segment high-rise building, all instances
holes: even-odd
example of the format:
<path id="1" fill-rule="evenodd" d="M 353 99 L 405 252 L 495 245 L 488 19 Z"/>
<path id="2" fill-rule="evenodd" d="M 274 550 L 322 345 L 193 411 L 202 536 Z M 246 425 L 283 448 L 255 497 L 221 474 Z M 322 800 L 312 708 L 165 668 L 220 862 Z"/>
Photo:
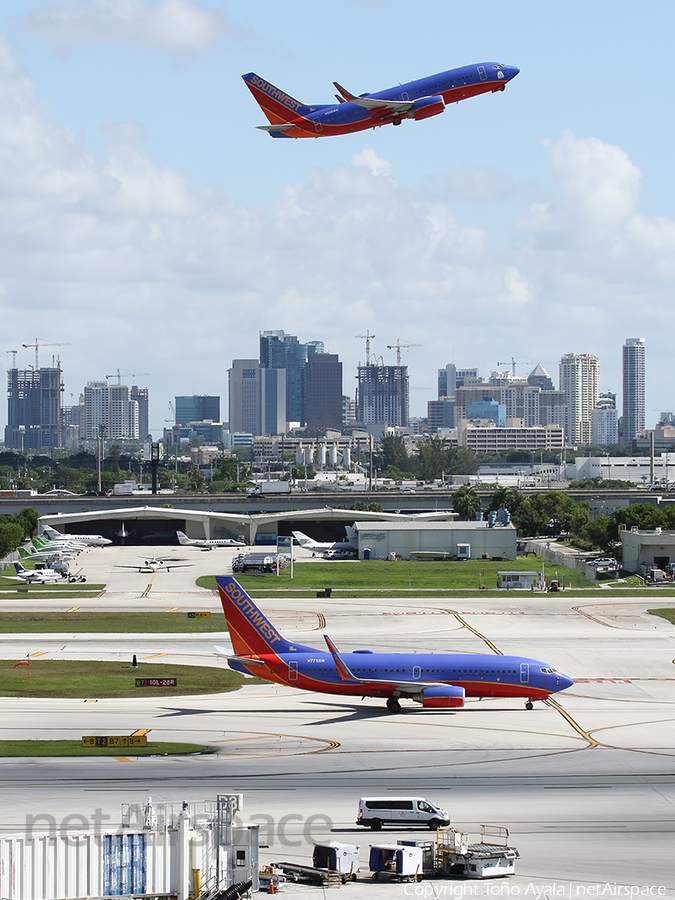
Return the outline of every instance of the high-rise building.
<path id="1" fill-rule="evenodd" d="M 549 374 L 540 363 L 539 363 L 526 379 L 531 386 L 538 386 L 544 391 L 552 391 L 554 388 L 552 380 Z"/>
<path id="2" fill-rule="evenodd" d="M 185 425 L 194 422 L 202 422 L 207 421 L 220 422 L 220 397 L 204 395 L 175 396 L 175 404 L 176 424 Z"/>
<path id="3" fill-rule="evenodd" d="M 455 398 L 444 396 L 436 400 L 427 401 L 427 419 L 428 427 L 431 432 L 436 432 L 440 429 L 455 428 Z M 445 370 L 439 370 L 441 373 Z"/>
<path id="4" fill-rule="evenodd" d="M 57 367 L 22 370 L 15 368 L 8 370 L 8 418 L 5 434 L 5 445 L 14 449 L 25 450 L 61 446 L 61 401 L 63 389 L 61 368 Z"/>
<path id="5" fill-rule="evenodd" d="M 560 390 L 564 392 L 567 406 L 567 414 L 566 437 L 568 445 L 579 443 L 590 443 L 592 439 L 592 410 L 596 407 L 599 397 L 599 364 L 598 357 L 592 354 L 575 354 L 571 353 L 563 356 L 560 361 Z"/>
<path id="6" fill-rule="evenodd" d="M 102 382 L 89 382 L 84 389 L 84 416 L 80 426 L 82 438 L 91 440 L 101 437 L 110 440 L 139 440 L 139 402 L 131 399 L 129 387 L 125 385 L 111 385 L 104 381 Z"/>
<path id="7" fill-rule="evenodd" d="M 645 427 L 645 338 L 630 338 L 625 341 L 623 349 L 623 398 L 622 441 L 632 441 Z"/>
<path id="8" fill-rule="evenodd" d="M 319 340 L 301 344 L 296 336 L 286 334 L 281 330 L 278 331 L 265 331 L 260 334 L 260 366 L 265 369 L 286 369 L 286 420 L 304 425 L 306 421 L 305 402 L 305 381 L 307 360 L 313 353 L 324 353 L 324 345 Z"/>
<path id="9" fill-rule="evenodd" d="M 138 403 L 139 433 L 139 439 L 145 441 L 151 439 L 149 431 L 149 392 L 147 388 L 140 388 L 135 385 L 132 385 L 130 399 Z"/>
<path id="10" fill-rule="evenodd" d="M 342 425 L 343 367 L 337 355 L 325 353 L 313 353 L 308 358 L 305 376 L 305 418 L 307 430 L 322 431 L 328 429 L 341 430 Z"/>
<path id="11" fill-rule="evenodd" d="M 285 369 L 266 369 L 260 366 L 257 360 L 233 360 L 229 373 L 229 432 L 248 433 L 256 436 L 282 434 L 286 431 L 286 391 L 287 383 Z"/>
<path id="12" fill-rule="evenodd" d="M 618 425 L 615 395 L 609 392 L 600 395 L 596 408 L 592 412 L 592 425 L 591 444 L 596 445 L 609 445 L 618 443 Z"/>
<path id="13" fill-rule="evenodd" d="M 457 370 L 455 364 L 448 364 L 443 368 L 438 370 L 438 401 L 445 397 L 454 398 L 457 378 Z"/>
<path id="14" fill-rule="evenodd" d="M 357 419 L 359 423 L 367 424 L 384 423 L 389 426 L 407 426 L 409 417 L 409 382 L 407 366 L 369 366 L 358 366 L 357 407 Z"/>

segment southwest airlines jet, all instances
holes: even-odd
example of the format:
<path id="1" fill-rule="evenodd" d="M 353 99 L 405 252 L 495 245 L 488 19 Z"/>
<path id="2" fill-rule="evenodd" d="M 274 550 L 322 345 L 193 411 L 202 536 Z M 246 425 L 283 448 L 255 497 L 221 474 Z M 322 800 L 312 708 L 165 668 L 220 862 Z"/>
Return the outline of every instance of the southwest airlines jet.
<path id="1" fill-rule="evenodd" d="M 303 104 L 254 73 L 241 76 L 271 124 L 257 127 L 276 138 L 307 138 L 352 133 L 389 124 L 400 125 L 403 119 L 422 120 L 442 113 L 447 105 L 484 93 L 500 91 L 521 71 L 516 67 L 490 62 L 486 62 L 454 69 L 371 94 L 353 95 L 335 81 L 337 104 L 309 105 Z"/>
<path id="2" fill-rule="evenodd" d="M 531 709 L 534 700 L 542 700 L 571 686 L 574 681 L 546 663 L 528 658 L 497 655 L 442 653 L 382 653 L 364 649 L 342 654 L 326 634 L 327 651 L 289 642 L 271 623 L 234 578 L 224 576 L 216 578 L 234 652 L 216 646 L 217 653 L 227 658 L 231 668 L 244 674 L 252 674 L 274 683 L 322 693 L 352 696 L 385 698 L 389 712 L 400 712 L 400 698 L 410 698 L 426 708 L 462 707 L 466 697 L 514 697 L 527 699 L 526 708 Z"/>

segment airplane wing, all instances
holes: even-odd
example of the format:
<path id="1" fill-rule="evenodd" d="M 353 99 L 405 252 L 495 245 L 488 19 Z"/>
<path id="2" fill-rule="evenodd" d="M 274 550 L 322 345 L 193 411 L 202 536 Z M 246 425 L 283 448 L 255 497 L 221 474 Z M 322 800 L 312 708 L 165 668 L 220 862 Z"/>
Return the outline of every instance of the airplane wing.
<path id="1" fill-rule="evenodd" d="M 437 686 L 440 682 L 426 682 L 420 681 L 410 682 L 372 677 L 366 678 L 362 678 L 354 674 L 347 665 L 342 658 L 337 647 L 328 635 L 323 635 L 326 643 L 333 657 L 338 673 L 343 681 L 360 684 L 367 684 L 380 683 L 389 685 L 405 693 L 419 694 L 427 687 Z"/>
<path id="2" fill-rule="evenodd" d="M 363 97 L 357 96 L 348 91 L 338 83 L 334 81 L 334 85 L 345 100 L 367 109 L 388 109 L 394 112 L 406 113 L 414 108 L 414 101 L 407 101 L 385 100 L 368 97 Z"/>

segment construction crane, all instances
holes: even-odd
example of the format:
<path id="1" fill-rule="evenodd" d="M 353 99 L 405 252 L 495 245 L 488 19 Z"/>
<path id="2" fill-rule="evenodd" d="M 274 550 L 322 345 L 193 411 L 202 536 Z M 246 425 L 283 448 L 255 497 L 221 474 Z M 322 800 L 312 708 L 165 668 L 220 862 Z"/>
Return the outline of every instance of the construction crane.
<path id="1" fill-rule="evenodd" d="M 174 425 L 176 424 L 176 414 L 174 405 L 172 401 L 168 403 L 172 417 L 171 419 L 165 421 L 166 423 L 170 423 Z"/>
<path id="2" fill-rule="evenodd" d="M 397 353 L 397 366 L 400 367 L 401 365 L 401 349 L 404 348 L 405 349 L 413 347 L 421 347 L 424 345 L 413 343 L 405 342 L 401 343 L 400 339 L 397 340 L 395 345 L 387 345 L 387 349 L 396 349 Z"/>
<path id="3" fill-rule="evenodd" d="M 365 364 L 366 366 L 370 365 L 370 341 L 376 336 L 370 333 L 368 328 L 366 333 L 361 335 L 355 336 L 358 339 L 365 339 L 365 347 L 366 353 Z"/>
<path id="4" fill-rule="evenodd" d="M 22 344 L 22 348 L 35 348 L 35 371 L 37 371 L 39 367 L 38 362 L 38 347 L 52 347 L 71 346 L 71 343 L 46 342 L 42 342 L 36 338 L 34 342 L 27 344 Z"/>
<path id="5" fill-rule="evenodd" d="M 516 376 L 516 365 L 529 365 L 532 361 L 517 361 L 512 357 L 510 362 L 498 362 L 496 366 L 510 365 L 512 369 L 512 374 L 515 379 Z"/>
<path id="6" fill-rule="evenodd" d="M 8 354 L 12 354 L 12 368 L 16 370 L 16 359 L 18 351 L 16 350 L 9 350 L 5 352 Z"/>
<path id="7" fill-rule="evenodd" d="M 113 377 L 118 377 L 118 385 L 121 385 L 121 377 L 132 377 L 134 378 L 144 376 L 149 376 L 149 373 L 139 373 L 135 372 L 129 373 L 121 373 L 119 367 L 116 373 L 109 375 L 105 375 L 106 381 Z"/>

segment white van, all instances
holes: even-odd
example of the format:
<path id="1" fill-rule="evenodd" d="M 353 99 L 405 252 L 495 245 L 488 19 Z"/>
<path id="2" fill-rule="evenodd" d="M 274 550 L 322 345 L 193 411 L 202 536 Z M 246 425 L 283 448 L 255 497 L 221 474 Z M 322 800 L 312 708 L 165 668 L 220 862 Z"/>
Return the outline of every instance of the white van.
<path id="1" fill-rule="evenodd" d="M 421 797 L 393 797 L 360 798 L 359 809 L 356 824 L 376 830 L 381 829 L 383 825 L 422 825 L 434 830 L 439 827 L 447 827 L 450 823 L 449 813 Z"/>

